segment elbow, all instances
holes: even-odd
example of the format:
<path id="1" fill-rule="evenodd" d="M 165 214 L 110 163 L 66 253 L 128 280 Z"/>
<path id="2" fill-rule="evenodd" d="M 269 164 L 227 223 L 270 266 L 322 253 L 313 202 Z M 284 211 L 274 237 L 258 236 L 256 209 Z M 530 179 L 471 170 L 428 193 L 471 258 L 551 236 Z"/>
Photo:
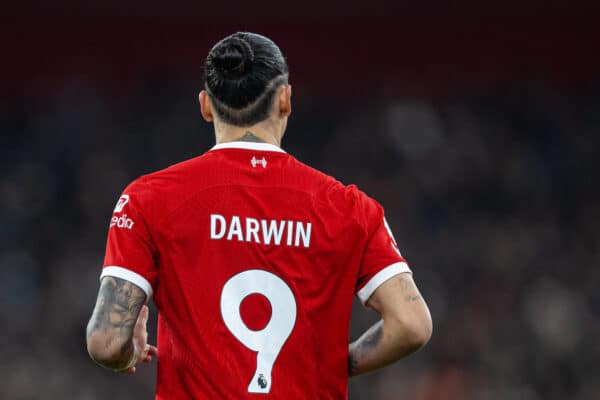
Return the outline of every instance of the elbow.
<path id="1" fill-rule="evenodd" d="M 433 329 L 432 320 L 429 312 L 426 308 L 424 312 L 407 316 L 400 316 L 393 318 L 394 323 L 397 327 L 397 331 L 401 333 L 405 346 L 412 352 L 417 351 L 428 343 L 432 335 Z"/>
<path id="2" fill-rule="evenodd" d="M 412 337 L 411 342 L 415 347 L 416 349 L 420 349 L 428 343 L 432 335 L 433 331 L 433 326 L 431 317 L 428 311 L 425 315 L 421 316 L 418 320 L 414 322 L 411 335 Z"/>

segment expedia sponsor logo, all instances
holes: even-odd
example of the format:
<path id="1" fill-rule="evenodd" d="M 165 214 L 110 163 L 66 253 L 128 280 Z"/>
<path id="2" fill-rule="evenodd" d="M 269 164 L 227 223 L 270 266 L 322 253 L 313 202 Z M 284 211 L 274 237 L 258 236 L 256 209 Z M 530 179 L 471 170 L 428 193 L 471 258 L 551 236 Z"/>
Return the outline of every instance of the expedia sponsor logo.
<path id="1" fill-rule="evenodd" d="M 134 224 L 134 221 L 130 218 L 127 217 L 127 214 L 123 214 L 123 215 L 119 217 L 115 216 L 112 217 L 110 223 L 110 228 L 114 227 L 115 226 L 118 228 L 124 228 L 129 229 L 131 230 Z"/>
<path id="2" fill-rule="evenodd" d="M 114 209 L 114 213 L 118 213 L 122 211 L 125 205 L 128 203 L 129 199 L 129 195 L 125 194 L 123 194 L 119 199 Z"/>

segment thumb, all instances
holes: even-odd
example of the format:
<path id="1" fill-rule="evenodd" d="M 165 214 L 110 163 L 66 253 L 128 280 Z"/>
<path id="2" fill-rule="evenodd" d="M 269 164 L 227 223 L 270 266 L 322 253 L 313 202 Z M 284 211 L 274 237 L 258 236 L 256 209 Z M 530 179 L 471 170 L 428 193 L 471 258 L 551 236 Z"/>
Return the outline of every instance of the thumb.
<path id="1" fill-rule="evenodd" d="M 149 314 L 149 310 L 147 305 L 143 305 L 141 309 L 140 313 L 138 317 L 138 323 L 145 326 L 147 322 Z"/>

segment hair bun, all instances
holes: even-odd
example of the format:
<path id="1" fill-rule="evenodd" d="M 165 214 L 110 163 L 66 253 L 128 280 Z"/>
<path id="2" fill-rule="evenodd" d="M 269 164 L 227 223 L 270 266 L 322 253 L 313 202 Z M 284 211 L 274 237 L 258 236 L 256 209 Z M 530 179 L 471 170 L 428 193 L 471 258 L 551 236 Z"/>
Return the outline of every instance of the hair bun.
<path id="1" fill-rule="evenodd" d="M 218 71 L 226 78 L 239 78 L 244 74 L 254 59 L 254 53 L 250 45 L 243 39 L 236 37 L 230 37 L 219 43 L 211 52 L 210 57 L 212 62 Z"/>
<path id="2" fill-rule="evenodd" d="M 204 64 L 204 87 L 210 98 L 214 113 L 225 123 L 237 126 L 250 126 L 269 117 L 276 92 L 282 84 L 287 83 L 288 75 L 288 68 L 285 60 L 280 50 L 274 42 L 264 36 L 249 32 L 237 32 L 217 42 L 210 50 Z"/>

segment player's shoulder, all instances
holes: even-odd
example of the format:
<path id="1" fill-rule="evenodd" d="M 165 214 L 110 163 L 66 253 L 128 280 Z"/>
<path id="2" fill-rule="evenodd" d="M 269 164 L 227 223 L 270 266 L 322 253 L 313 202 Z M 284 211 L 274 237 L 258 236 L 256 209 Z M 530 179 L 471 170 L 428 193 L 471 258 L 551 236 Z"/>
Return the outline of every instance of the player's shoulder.
<path id="1" fill-rule="evenodd" d="M 350 192 L 353 190 L 354 185 L 346 185 L 344 184 L 334 177 L 307 164 L 306 164 L 292 156 L 290 158 L 293 163 L 293 169 L 298 178 L 293 181 L 297 182 L 307 190 L 314 192 L 315 195 L 320 196 L 337 196 L 341 193 Z"/>
<path id="2" fill-rule="evenodd" d="M 356 214 L 361 217 L 366 214 L 377 213 L 380 206 L 378 202 L 369 196 L 354 184 L 345 184 L 334 177 L 293 158 L 301 172 L 301 174 L 306 177 L 307 186 L 312 186 L 317 196 L 325 200 L 345 213 L 352 215 Z"/>
<path id="3" fill-rule="evenodd" d="M 196 181 L 202 176 L 203 165 L 208 161 L 208 153 L 174 164 L 163 169 L 142 175 L 130 182 L 124 191 L 123 196 L 138 198 L 138 202 L 146 210 L 150 209 L 162 211 L 172 207 L 185 196 L 185 193 L 190 186 L 188 183 L 193 180 Z"/>
<path id="4" fill-rule="evenodd" d="M 141 176 L 131 183 L 134 184 L 146 185 L 152 191 L 156 193 L 176 191 L 182 187 L 186 187 L 186 184 L 191 180 L 197 183 L 207 174 L 202 173 L 211 167 L 210 163 L 214 161 L 210 151 L 203 154 L 171 165 L 167 167 Z"/>
<path id="5" fill-rule="evenodd" d="M 207 152 L 203 154 L 171 165 L 165 168 L 142 176 L 141 179 L 151 185 L 158 186 L 171 185 L 179 183 L 183 180 L 193 177 L 198 178 L 197 171 L 201 169 L 211 162 L 211 152 Z"/>

